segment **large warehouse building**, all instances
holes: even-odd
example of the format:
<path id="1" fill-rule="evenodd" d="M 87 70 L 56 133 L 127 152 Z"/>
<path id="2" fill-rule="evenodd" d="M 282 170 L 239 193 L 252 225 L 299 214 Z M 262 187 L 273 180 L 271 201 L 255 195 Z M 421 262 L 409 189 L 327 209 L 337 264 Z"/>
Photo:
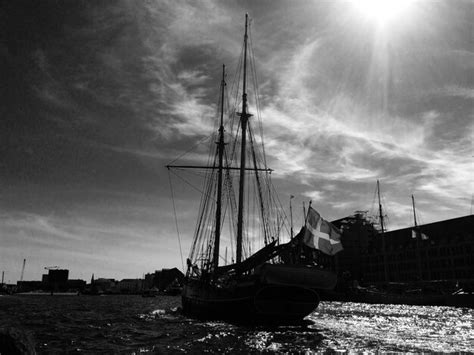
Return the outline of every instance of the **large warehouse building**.
<path id="1" fill-rule="evenodd" d="M 343 230 L 342 242 L 345 249 L 329 261 L 338 272 L 340 277 L 352 280 L 368 285 L 379 285 L 389 283 L 411 283 L 415 282 L 447 284 L 453 286 L 458 285 L 465 285 L 471 288 L 474 284 L 474 216 L 472 215 L 418 226 L 416 230 L 412 228 L 407 228 L 381 233 L 374 226 L 362 213 L 357 213 L 352 216 L 332 222 Z"/>

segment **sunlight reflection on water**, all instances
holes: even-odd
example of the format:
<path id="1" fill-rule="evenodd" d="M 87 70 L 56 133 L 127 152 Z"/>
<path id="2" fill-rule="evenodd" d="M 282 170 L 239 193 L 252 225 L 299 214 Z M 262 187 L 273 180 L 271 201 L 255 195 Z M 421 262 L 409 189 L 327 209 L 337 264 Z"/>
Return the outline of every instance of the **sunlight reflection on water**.
<path id="1" fill-rule="evenodd" d="M 473 309 L 444 307 L 395 305 L 377 305 L 333 302 L 331 303 L 324 303 L 309 317 L 314 323 L 311 327 L 319 329 L 326 338 L 323 344 L 332 349 L 351 349 L 355 351 L 361 351 L 375 348 L 382 351 L 429 351 L 444 352 L 463 351 L 470 352 L 474 351 Z"/>

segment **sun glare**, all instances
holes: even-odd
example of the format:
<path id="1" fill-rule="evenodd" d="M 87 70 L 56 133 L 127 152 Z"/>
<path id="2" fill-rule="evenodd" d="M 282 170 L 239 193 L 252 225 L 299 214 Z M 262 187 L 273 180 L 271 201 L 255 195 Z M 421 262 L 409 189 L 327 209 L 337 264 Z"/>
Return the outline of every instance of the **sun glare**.
<path id="1" fill-rule="evenodd" d="M 365 16 L 380 25 L 384 25 L 399 18 L 404 15 L 408 11 L 410 6 L 414 3 L 415 0 L 352 0 L 351 2 L 355 8 Z"/>

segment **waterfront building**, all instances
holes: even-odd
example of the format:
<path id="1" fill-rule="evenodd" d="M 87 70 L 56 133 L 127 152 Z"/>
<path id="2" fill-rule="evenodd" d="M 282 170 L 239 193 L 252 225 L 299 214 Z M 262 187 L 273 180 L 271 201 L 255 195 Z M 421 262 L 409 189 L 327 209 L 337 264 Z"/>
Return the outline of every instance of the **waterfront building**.
<path id="1" fill-rule="evenodd" d="M 142 284 L 143 280 L 139 279 L 124 279 L 120 281 L 119 281 L 117 285 L 118 290 L 122 293 L 136 293 L 141 291 L 142 289 Z"/>
<path id="2" fill-rule="evenodd" d="M 416 229 L 411 227 L 380 233 L 372 221 L 362 212 L 358 212 L 353 215 L 333 222 L 337 226 L 343 230 L 342 242 L 345 249 L 335 258 L 324 260 L 324 255 L 320 256 L 321 262 L 329 264 L 338 271 L 341 279 L 356 280 L 363 284 L 379 285 L 389 283 L 431 283 L 453 288 L 463 286 L 471 289 L 474 284 L 474 216 L 472 215 L 421 225 Z"/>
<path id="3" fill-rule="evenodd" d="M 28 292 L 35 291 L 43 289 L 43 283 L 40 281 L 17 281 L 17 285 L 16 290 L 18 292 Z"/>
<path id="4" fill-rule="evenodd" d="M 55 267 L 48 269 L 48 274 L 42 275 L 42 286 L 44 290 L 65 291 L 68 289 L 68 284 L 69 269 L 59 269 Z"/>
<path id="5" fill-rule="evenodd" d="M 79 279 L 69 279 L 67 282 L 67 289 L 70 291 L 83 291 L 86 287 L 86 281 Z"/>
<path id="6" fill-rule="evenodd" d="M 143 282 L 143 288 L 146 290 L 148 290 L 154 287 L 154 281 L 156 272 L 159 272 L 157 271 L 153 272 L 155 273 L 149 273 L 145 274 Z"/>
<path id="7" fill-rule="evenodd" d="M 116 287 L 116 283 L 115 279 L 103 278 L 99 278 L 94 280 L 92 285 L 97 291 L 104 292 L 111 292 L 115 291 Z"/>

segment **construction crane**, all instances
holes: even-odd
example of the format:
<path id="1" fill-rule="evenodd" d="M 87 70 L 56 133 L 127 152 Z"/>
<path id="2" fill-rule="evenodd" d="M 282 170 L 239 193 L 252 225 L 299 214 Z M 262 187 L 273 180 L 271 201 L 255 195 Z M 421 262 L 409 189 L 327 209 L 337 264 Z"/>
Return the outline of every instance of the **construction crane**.
<path id="1" fill-rule="evenodd" d="M 23 281 L 25 266 L 26 262 L 26 258 L 25 260 L 24 258 L 21 272 L 20 281 Z"/>
<path id="2" fill-rule="evenodd" d="M 50 270 L 54 270 L 59 269 L 59 266 L 47 266 L 49 267 L 44 267 L 44 269 Z"/>

